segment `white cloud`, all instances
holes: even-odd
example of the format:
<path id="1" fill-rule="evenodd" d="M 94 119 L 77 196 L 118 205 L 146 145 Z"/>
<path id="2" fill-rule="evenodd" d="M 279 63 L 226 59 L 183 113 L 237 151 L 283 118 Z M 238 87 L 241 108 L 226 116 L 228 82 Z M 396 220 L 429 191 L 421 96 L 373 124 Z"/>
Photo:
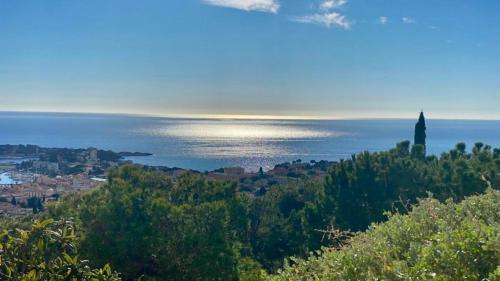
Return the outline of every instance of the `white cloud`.
<path id="1" fill-rule="evenodd" d="M 417 22 L 413 19 L 408 17 L 402 17 L 402 21 L 405 23 L 409 24 L 413 24 Z"/>
<path id="2" fill-rule="evenodd" d="M 346 29 L 350 29 L 351 23 L 346 16 L 338 12 L 332 11 L 348 3 L 348 0 L 324 0 L 317 8 L 317 12 L 313 14 L 306 15 L 292 18 L 294 21 L 302 23 L 315 24 L 321 25 L 325 26 L 329 28 L 333 26 Z"/>
<path id="3" fill-rule="evenodd" d="M 277 13 L 280 7 L 278 0 L 202 0 L 207 4 L 211 5 L 231 8 L 243 10 L 248 11 L 256 11 L 272 13 Z"/>
<path id="4" fill-rule="evenodd" d="M 351 24 L 344 15 L 334 12 L 329 13 L 307 15 L 299 17 L 294 18 L 295 21 L 303 23 L 307 23 L 323 25 L 329 28 L 330 27 L 335 26 L 346 29 L 350 28 Z"/>
<path id="5" fill-rule="evenodd" d="M 379 23 L 383 25 L 387 23 L 388 21 L 388 17 L 384 16 L 380 16 L 382 17 L 379 17 Z"/>
<path id="6" fill-rule="evenodd" d="M 347 4 L 347 0 L 326 0 L 320 4 L 320 10 L 327 11 L 341 6 Z"/>

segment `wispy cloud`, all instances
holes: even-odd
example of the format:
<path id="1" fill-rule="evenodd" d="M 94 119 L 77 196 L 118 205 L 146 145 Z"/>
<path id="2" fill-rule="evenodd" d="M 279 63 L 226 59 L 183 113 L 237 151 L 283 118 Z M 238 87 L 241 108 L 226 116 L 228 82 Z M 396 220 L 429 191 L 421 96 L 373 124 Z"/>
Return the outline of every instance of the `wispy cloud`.
<path id="1" fill-rule="evenodd" d="M 404 23 L 409 24 L 413 24 L 417 22 L 412 18 L 406 17 L 402 17 L 403 24 Z"/>
<path id="2" fill-rule="evenodd" d="M 351 27 L 351 23 L 346 16 L 339 12 L 335 12 L 334 10 L 348 3 L 348 0 L 324 0 L 317 8 L 317 12 L 312 14 L 291 18 L 297 22 L 311 24 L 316 24 L 324 26 L 329 28 L 332 27 L 337 27 L 345 29 L 349 29 Z"/>
<path id="3" fill-rule="evenodd" d="M 313 14 L 293 18 L 297 22 L 306 23 L 317 24 L 325 26 L 329 28 L 335 26 L 346 29 L 350 28 L 351 24 L 344 15 L 334 12 L 329 13 L 319 14 Z"/>
<path id="4" fill-rule="evenodd" d="M 248 11 L 256 11 L 272 13 L 278 13 L 280 6 L 278 0 L 203 0 L 206 4 L 223 7 L 238 9 Z"/>
<path id="5" fill-rule="evenodd" d="M 330 10 L 344 5 L 347 4 L 347 0 L 327 0 L 323 2 L 319 5 L 320 10 L 326 11 L 330 11 Z"/>
<path id="6" fill-rule="evenodd" d="M 379 23 L 383 25 L 387 23 L 388 21 L 388 17 L 384 16 L 380 16 L 382 17 L 379 17 Z"/>

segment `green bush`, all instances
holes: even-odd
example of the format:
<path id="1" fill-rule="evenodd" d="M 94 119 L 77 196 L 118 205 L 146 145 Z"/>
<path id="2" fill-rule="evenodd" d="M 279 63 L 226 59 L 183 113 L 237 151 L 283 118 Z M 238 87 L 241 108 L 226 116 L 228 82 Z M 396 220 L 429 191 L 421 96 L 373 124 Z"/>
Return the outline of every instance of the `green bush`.
<path id="1" fill-rule="evenodd" d="M 329 248 L 325 248 L 306 259 L 291 258 L 277 276 L 268 277 L 272 280 L 426 280 L 500 280 L 500 191 L 490 191 L 483 195 L 470 197 L 460 203 L 455 203 L 450 200 L 443 204 L 434 199 L 423 200 L 408 215 L 392 214 L 387 222 L 372 225 L 366 233 L 357 234 L 350 243 L 339 250 Z"/>
<path id="2" fill-rule="evenodd" d="M 74 226 L 72 222 L 66 221 L 60 221 L 46 220 L 41 222 L 35 221 L 28 230 L 24 230 L 17 228 L 9 230 L 4 230 L 0 235 L 0 280 L 31 281 L 87 280 L 98 281 L 114 281 L 121 280 L 117 274 L 112 272 L 110 266 L 106 265 L 101 269 L 91 269 L 88 265 L 88 261 L 80 260 L 75 245 L 76 239 Z"/>

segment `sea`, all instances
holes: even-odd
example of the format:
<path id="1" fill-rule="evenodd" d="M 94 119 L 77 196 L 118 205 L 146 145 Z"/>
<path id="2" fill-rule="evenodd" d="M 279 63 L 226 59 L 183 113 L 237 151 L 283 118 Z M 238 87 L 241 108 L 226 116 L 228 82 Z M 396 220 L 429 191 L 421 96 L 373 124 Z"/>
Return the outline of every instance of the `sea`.
<path id="1" fill-rule="evenodd" d="M 1 174 L 0 172 L 0 189 L 2 185 L 10 185 L 19 183 L 20 181 L 13 179 L 10 174 L 6 172 L 2 172 Z"/>
<path id="2" fill-rule="evenodd" d="M 157 166 L 177 167 L 202 171 L 208 171 L 224 167 L 240 166 L 249 171 L 255 171 L 262 167 L 266 170 L 273 168 L 277 164 L 301 159 L 303 161 L 335 160 L 350 158 L 351 154 L 367 151 L 375 152 L 390 149 L 402 140 L 413 140 L 415 119 L 331 120 L 262 120 L 173 118 L 125 115 L 97 114 L 0 112 L 0 144 L 32 144 L 49 147 L 87 148 L 92 147 L 114 151 L 147 152 L 154 155 L 145 157 L 129 157 L 136 163 Z M 453 148 L 458 142 L 465 142 L 470 149 L 475 142 L 482 142 L 500 148 L 500 121 L 460 120 L 439 120 L 427 119 L 427 153 L 438 155 Z"/>

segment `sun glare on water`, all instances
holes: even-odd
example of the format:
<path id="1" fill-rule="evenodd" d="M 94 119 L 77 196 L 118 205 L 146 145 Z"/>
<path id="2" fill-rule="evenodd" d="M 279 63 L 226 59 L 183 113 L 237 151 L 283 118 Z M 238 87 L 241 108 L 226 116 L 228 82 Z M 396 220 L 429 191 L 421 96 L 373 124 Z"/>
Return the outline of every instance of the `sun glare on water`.
<path id="1" fill-rule="evenodd" d="M 210 123 L 208 124 L 185 124 L 173 126 L 167 128 L 159 133 L 173 137 L 192 139 L 221 140 L 246 140 L 244 141 L 268 139 L 269 140 L 279 140 L 309 138 L 314 138 L 329 137 L 333 133 L 309 129 L 296 126 L 259 124 L 229 123 L 230 124 L 222 123 Z"/>
<path id="2" fill-rule="evenodd" d="M 178 120 L 163 122 L 154 127 L 146 128 L 142 132 L 156 137 L 177 139 L 182 149 L 178 153 L 195 156 L 205 158 L 244 157 L 244 158 L 286 156 L 293 155 L 289 142 L 296 141 L 318 139 L 342 136 L 346 133 L 319 129 L 307 125 L 308 122 L 267 120 Z"/>

